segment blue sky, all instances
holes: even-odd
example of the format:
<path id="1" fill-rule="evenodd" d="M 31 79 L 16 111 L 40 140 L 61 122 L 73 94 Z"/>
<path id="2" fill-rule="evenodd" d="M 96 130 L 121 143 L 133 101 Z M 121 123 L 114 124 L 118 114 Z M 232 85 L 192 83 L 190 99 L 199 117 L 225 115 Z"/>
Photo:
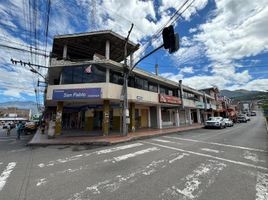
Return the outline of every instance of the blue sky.
<path id="1" fill-rule="evenodd" d="M 174 22 L 175 30 L 180 36 L 180 49 L 172 55 L 163 49 L 143 61 L 139 66 L 147 71 L 154 72 L 154 65 L 158 62 L 160 75 L 175 81 L 182 80 L 184 84 L 199 89 L 211 86 L 217 86 L 221 89 L 229 89 L 268 90 L 268 58 L 267 54 L 268 48 L 268 0 L 260 0 L 256 1 L 246 0 L 193 0 L 189 0 L 179 13 L 186 9 L 179 19 Z M 51 48 L 53 35 L 91 31 L 110 29 L 126 37 L 131 24 L 134 23 L 134 28 L 129 39 L 142 45 L 134 57 L 137 59 L 144 54 L 162 43 L 161 34 L 151 44 L 152 36 L 165 25 L 176 11 L 186 0 L 139 1 L 111 0 L 95 0 L 95 13 L 92 11 L 94 0 L 51 0 L 47 42 L 46 46 L 46 32 L 47 0 L 26 1 L 22 0 L 0 0 L 0 44 L 30 50 L 30 46 L 39 48 L 38 53 L 50 52 Z M 0 46 L 0 102 L 17 100 L 22 101 L 32 100 L 42 102 L 42 88 L 36 86 L 39 76 L 30 72 L 28 66 L 13 65 L 9 62 L 11 58 L 47 66 L 48 60 L 41 56 Z M 146 52 L 141 50 L 148 41 L 150 45 Z M 45 70 L 39 69 L 40 73 L 45 74 Z"/>

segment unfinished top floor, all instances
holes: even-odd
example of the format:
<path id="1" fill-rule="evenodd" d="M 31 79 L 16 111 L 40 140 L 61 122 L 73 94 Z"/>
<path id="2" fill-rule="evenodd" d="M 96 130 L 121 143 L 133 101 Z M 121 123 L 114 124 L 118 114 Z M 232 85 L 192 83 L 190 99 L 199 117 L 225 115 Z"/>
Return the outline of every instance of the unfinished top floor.
<path id="1" fill-rule="evenodd" d="M 52 59 L 61 60 L 69 60 L 73 61 L 78 60 L 92 60 L 96 57 L 103 59 L 108 59 L 112 60 L 116 62 L 120 62 L 124 60 L 124 50 L 126 39 L 118 34 L 110 30 L 103 30 L 105 31 L 100 31 L 81 33 L 75 34 L 59 35 L 54 37 L 53 42 L 52 54 L 51 55 Z M 136 44 L 128 40 L 127 47 L 127 56 L 131 55 L 134 52 L 140 47 Z"/>

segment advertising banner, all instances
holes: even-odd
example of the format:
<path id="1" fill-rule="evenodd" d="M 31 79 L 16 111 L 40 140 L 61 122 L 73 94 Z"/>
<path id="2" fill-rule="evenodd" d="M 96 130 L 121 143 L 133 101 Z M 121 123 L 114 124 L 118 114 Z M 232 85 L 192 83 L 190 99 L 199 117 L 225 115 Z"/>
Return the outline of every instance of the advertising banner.
<path id="1" fill-rule="evenodd" d="M 55 89 L 53 90 L 53 94 L 52 99 L 55 100 L 66 100 L 83 99 L 97 99 L 101 98 L 101 88 L 80 88 L 78 89 Z"/>
<path id="2" fill-rule="evenodd" d="M 181 99 L 176 97 L 167 95 L 159 94 L 159 102 L 162 103 L 177 104 L 181 104 Z"/>

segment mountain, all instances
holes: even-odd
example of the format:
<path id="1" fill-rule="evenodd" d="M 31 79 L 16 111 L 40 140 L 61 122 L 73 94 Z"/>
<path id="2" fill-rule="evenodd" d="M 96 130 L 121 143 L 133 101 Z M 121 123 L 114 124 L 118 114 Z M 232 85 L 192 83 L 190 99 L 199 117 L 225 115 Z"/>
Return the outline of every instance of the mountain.
<path id="1" fill-rule="evenodd" d="M 252 91 L 240 89 L 241 90 L 236 90 L 232 91 L 228 90 L 221 90 L 220 92 L 221 96 L 226 96 L 231 98 L 232 97 L 238 97 L 251 95 L 255 95 L 260 93 L 264 93 L 266 92 L 256 91 Z"/>
<path id="2" fill-rule="evenodd" d="M 221 90 L 220 93 L 221 96 L 226 96 L 233 99 L 238 100 L 259 100 L 268 99 L 268 92 L 257 91 L 253 91 L 245 90 L 239 89 L 241 90 L 236 90 L 232 91 L 228 90 Z"/>
<path id="3" fill-rule="evenodd" d="M 1 108 L 14 107 L 22 109 L 31 109 L 32 113 L 32 114 L 36 114 L 39 113 L 37 107 L 36 103 L 31 101 L 27 101 L 23 102 L 19 101 L 8 101 L 10 102 L 6 102 L 0 103 L 0 106 Z"/>

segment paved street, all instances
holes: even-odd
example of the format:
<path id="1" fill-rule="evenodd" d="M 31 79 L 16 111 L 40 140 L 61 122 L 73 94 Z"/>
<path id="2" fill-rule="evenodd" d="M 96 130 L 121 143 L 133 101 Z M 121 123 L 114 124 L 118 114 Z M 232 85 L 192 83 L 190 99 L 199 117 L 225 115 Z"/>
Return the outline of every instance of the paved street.
<path id="1" fill-rule="evenodd" d="M 165 200 L 178 199 L 227 200 L 225 199 L 268 200 L 268 136 L 266 132 L 264 119 L 259 112 L 257 117 L 251 117 L 251 121 L 247 123 L 237 124 L 233 127 L 220 130 L 214 129 L 202 129 L 169 135 L 112 146 L 99 148 L 91 148 L 87 146 L 52 146 L 31 148 L 24 146 L 31 136 L 23 136 L 23 141 L 16 141 L 14 131 L 9 139 L 1 131 L 0 144 L 1 153 L 0 166 L 0 199 L 25 199 L 29 200 L 44 199 L 112 199 L 116 200 L 125 199 L 161 199 Z"/>

